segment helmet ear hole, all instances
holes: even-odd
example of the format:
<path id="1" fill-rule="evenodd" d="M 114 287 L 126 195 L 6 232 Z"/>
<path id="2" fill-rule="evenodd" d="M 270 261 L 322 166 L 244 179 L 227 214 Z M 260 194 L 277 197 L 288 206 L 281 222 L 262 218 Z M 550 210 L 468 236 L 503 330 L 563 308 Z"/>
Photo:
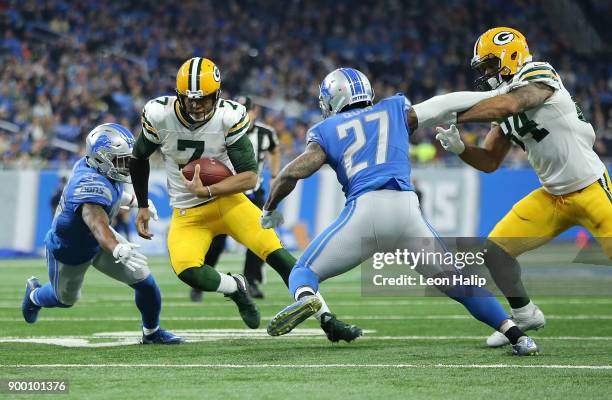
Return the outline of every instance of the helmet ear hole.
<path id="1" fill-rule="evenodd" d="M 518 55 L 518 53 L 517 52 L 513 52 L 511 55 L 510 59 L 514 61 L 514 59 L 515 61 Z"/>

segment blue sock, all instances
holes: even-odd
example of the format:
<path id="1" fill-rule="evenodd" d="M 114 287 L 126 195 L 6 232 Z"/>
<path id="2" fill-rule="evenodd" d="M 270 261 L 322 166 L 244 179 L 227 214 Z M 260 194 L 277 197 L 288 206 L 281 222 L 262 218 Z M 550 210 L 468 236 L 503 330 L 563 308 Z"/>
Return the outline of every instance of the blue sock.
<path id="1" fill-rule="evenodd" d="M 34 291 L 34 296 L 35 303 L 42 307 L 47 308 L 61 307 L 62 308 L 69 308 L 73 305 L 67 305 L 60 302 L 57 298 L 54 290 L 51 284 L 52 283 L 48 283 Z"/>
<path id="2" fill-rule="evenodd" d="M 288 287 L 292 298 L 295 298 L 295 293 L 297 289 L 304 286 L 308 286 L 314 289 L 316 294 L 318 290 L 319 282 L 318 276 L 309 268 L 300 264 L 296 264 L 296 265 L 292 270 L 289 277 L 289 283 Z"/>
<path id="3" fill-rule="evenodd" d="M 509 317 L 495 296 L 487 290 L 483 288 L 475 286 L 456 286 L 446 292 L 448 296 L 462 304 L 474 317 L 480 321 L 485 323 L 497 331 L 500 327 L 503 320 L 509 319 Z"/>
<path id="4" fill-rule="evenodd" d="M 137 307 L 141 313 L 143 326 L 148 329 L 153 329 L 159 326 L 159 319 L 162 301 L 160 291 L 152 274 L 150 274 L 146 279 L 130 286 L 135 290 L 135 302 Z"/>

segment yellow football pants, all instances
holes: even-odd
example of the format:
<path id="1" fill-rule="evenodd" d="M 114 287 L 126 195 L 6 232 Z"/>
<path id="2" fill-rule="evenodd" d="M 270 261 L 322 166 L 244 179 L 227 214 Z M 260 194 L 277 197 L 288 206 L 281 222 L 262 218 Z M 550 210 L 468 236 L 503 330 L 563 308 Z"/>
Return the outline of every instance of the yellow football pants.
<path id="1" fill-rule="evenodd" d="M 189 268 L 203 265 L 205 256 L 213 238 L 220 234 L 227 234 L 247 247 L 264 261 L 269 255 L 282 247 L 280 240 L 273 229 L 263 229 L 260 225 L 259 218 L 262 211 L 256 206 L 242 193 L 229 196 L 224 196 L 203 205 L 187 209 L 174 209 L 170 226 L 167 243 L 172 267 L 177 275 Z"/>
<path id="2" fill-rule="evenodd" d="M 607 171 L 602 178 L 581 190 L 564 195 L 556 196 L 547 192 L 542 188 L 536 189 L 517 203 L 494 228 L 488 237 L 514 257 L 542 245 L 572 226 L 579 225 L 585 228 L 597 239 L 607 256 L 612 259 L 612 186 Z"/>

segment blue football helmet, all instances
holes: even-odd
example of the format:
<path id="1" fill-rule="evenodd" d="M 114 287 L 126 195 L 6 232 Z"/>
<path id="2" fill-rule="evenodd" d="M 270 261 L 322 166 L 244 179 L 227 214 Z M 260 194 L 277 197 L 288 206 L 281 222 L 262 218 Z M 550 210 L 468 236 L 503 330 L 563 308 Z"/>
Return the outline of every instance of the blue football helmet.
<path id="1" fill-rule="evenodd" d="M 320 85 L 319 104 L 324 118 L 335 114 L 347 106 L 361 102 L 367 102 L 372 103 L 374 99 L 374 91 L 367 77 L 361 72 L 352 68 L 339 68 L 328 74 Z"/>
<path id="2" fill-rule="evenodd" d="M 96 127 L 87 135 L 86 142 L 86 160 L 88 165 L 95 169 L 103 175 L 113 180 L 127 183 L 131 183 L 129 168 L 129 162 L 134 144 L 135 140 L 133 134 L 124 126 L 114 123 L 106 123 Z"/>

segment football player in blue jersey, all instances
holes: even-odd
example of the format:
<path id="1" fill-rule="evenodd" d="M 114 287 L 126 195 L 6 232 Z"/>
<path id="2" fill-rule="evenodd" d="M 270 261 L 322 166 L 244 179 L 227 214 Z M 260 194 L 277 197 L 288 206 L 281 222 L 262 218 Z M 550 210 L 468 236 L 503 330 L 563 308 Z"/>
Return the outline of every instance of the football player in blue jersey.
<path id="1" fill-rule="evenodd" d="M 340 68 L 327 75 L 320 86 L 320 106 L 324 119 L 309 130 L 306 150 L 283 169 L 272 186 L 269 198 L 264 206 L 261 222 L 265 228 L 275 227 L 283 223 L 283 216 L 276 208 L 280 201 L 293 190 L 298 180 L 310 176 L 326 163 L 333 168 L 346 196 L 345 207 L 336 221 L 315 238 L 298 260 L 289 278 L 290 291 L 296 302 L 279 312 L 268 324 L 268 333 L 273 336 L 286 334 L 319 309 L 319 300 L 314 296 L 321 281 L 348 271 L 378 252 L 394 252 L 400 246 L 418 243 L 418 250 L 435 251 L 443 246 L 435 239 L 437 235 L 422 216 L 410 177 L 411 169 L 409 161 L 409 134 L 415 129 L 442 123 L 453 118 L 452 110 L 468 108 L 483 99 L 497 95 L 501 91 L 479 92 L 459 92 L 431 99 L 413 107 L 405 96 L 399 94 L 373 103 L 374 95 L 370 82 L 364 74 L 352 68 Z M 513 346 L 513 353 L 520 355 L 532 355 L 538 352 L 537 344 L 513 323 L 495 297 L 485 289 L 477 286 L 445 285 L 438 288 L 450 297 L 464 305 L 474 317 L 506 335 Z M 455 276 L 461 273 L 453 267 L 433 264 L 417 270 L 427 277 Z"/>
<path id="2" fill-rule="evenodd" d="M 75 164 L 71 176 L 64 189 L 50 229 L 45 238 L 46 254 L 50 282 L 42 286 L 35 276 L 27 280 L 25 294 L 22 305 L 23 318 L 29 323 L 35 323 L 41 308 L 72 307 L 79 298 L 85 274 L 90 265 L 105 274 L 132 287 L 135 292 L 135 303 L 142 316 L 142 344 L 176 344 L 184 342 L 182 338 L 158 327 L 161 308 L 161 298 L 160 291 L 148 267 L 147 258 L 137 250 L 138 245 L 129 242 L 111 228 L 108 223 L 121 207 L 137 206 L 134 196 L 124 191 L 123 184 L 131 182 L 128 166 L 135 138 L 128 129 L 118 124 L 108 123 L 96 127 L 86 137 L 86 156 Z M 150 203 L 150 211 L 155 209 Z"/>

